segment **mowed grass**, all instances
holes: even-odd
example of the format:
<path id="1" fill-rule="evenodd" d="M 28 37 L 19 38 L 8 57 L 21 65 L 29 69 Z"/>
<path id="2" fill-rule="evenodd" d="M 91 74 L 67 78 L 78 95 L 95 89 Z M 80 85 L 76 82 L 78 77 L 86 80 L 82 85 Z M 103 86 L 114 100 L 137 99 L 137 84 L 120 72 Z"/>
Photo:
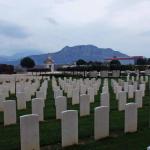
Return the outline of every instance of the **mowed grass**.
<path id="1" fill-rule="evenodd" d="M 149 106 L 150 100 L 149 91 L 147 87 L 146 95 L 144 98 L 144 107 L 138 110 L 138 132 L 130 134 L 124 134 L 124 112 L 119 112 L 117 109 L 117 102 L 111 88 L 110 89 L 110 102 L 111 106 L 110 111 L 110 136 L 102 140 L 96 141 L 94 139 L 94 108 L 100 106 L 100 95 L 102 87 L 101 86 L 99 92 L 95 99 L 95 103 L 91 105 L 90 116 L 84 117 L 79 117 L 79 143 L 78 145 L 65 148 L 63 149 L 70 150 L 127 150 L 146 150 L 146 147 L 150 145 L 150 131 L 149 124 L 150 104 Z M 45 121 L 40 123 L 40 144 L 43 150 L 58 150 L 62 149 L 61 146 L 61 124 L 60 120 L 55 120 L 55 108 L 53 94 L 50 80 L 48 91 L 44 113 L 44 117 Z M 17 124 L 4 127 L 3 122 L 3 113 L 0 113 L 0 150 L 20 150 L 20 135 L 19 116 L 31 113 L 31 102 L 27 102 L 27 109 L 22 111 L 17 111 Z M 79 110 L 79 105 L 71 106 L 71 99 L 68 99 L 68 110 Z M 11 95 L 9 99 L 16 99 L 15 95 Z M 130 102 L 135 100 L 129 100 Z M 110 79 L 109 82 L 110 85 Z"/>

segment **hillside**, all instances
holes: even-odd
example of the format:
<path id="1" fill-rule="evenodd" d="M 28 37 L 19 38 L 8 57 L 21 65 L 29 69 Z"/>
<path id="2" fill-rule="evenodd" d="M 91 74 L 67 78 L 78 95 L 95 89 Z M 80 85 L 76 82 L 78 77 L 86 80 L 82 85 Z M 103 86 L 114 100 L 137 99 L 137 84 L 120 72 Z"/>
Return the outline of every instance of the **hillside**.
<path id="1" fill-rule="evenodd" d="M 86 61 L 104 61 L 105 58 L 108 58 L 116 56 L 117 57 L 128 57 L 127 55 L 114 50 L 109 48 L 99 48 L 93 45 L 78 45 L 80 46 L 75 46 L 71 47 L 67 46 L 65 47 L 61 50 L 57 52 L 53 53 L 41 54 L 37 55 L 33 55 L 29 56 L 31 57 L 35 60 L 36 64 L 43 64 L 43 62 L 49 55 L 54 60 L 55 64 L 71 64 L 75 62 L 76 60 L 80 59 L 84 59 Z M 3 63 L 12 64 L 19 64 L 21 57 L 20 55 L 20 59 L 7 61 L 3 61 Z"/>

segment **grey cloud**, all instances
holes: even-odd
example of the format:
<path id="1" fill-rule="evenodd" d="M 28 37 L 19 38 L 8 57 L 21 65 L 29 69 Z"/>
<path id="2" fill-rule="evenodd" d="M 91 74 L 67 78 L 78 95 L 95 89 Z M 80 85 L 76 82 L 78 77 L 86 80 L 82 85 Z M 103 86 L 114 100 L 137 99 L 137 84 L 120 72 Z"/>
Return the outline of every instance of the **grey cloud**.
<path id="1" fill-rule="evenodd" d="M 47 18 L 47 19 L 50 24 L 57 25 L 59 24 L 54 18 L 50 17 Z"/>
<path id="2" fill-rule="evenodd" d="M 26 32 L 24 28 L 18 25 L 14 24 L 13 23 L 1 20 L 0 21 L 0 35 L 13 38 L 26 38 L 30 35 L 29 34 L 27 31 Z"/>

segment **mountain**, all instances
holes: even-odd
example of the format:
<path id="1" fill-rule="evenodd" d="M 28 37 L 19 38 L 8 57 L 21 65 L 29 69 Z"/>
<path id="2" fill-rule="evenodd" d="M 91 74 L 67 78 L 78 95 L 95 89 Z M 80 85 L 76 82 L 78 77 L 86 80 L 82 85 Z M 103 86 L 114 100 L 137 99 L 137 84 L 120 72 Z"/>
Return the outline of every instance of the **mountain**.
<path id="1" fill-rule="evenodd" d="M 20 58 L 32 55 L 37 55 L 42 54 L 42 52 L 38 50 L 33 50 L 35 49 L 29 50 L 30 49 L 26 50 L 21 50 L 20 52 L 16 53 L 10 57 L 12 58 L 10 59 L 20 59 Z"/>
<path id="2" fill-rule="evenodd" d="M 33 55 L 42 54 L 42 52 L 37 50 L 31 49 L 33 50 L 28 49 L 26 50 L 21 50 L 21 51 L 16 53 L 11 56 L 0 56 L 0 64 L 10 64 L 15 65 L 20 63 L 20 59 L 27 56 Z"/>
<path id="3" fill-rule="evenodd" d="M 42 64 L 43 64 L 44 60 L 49 56 L 54 60 L 55 64 L 71 64 L 78 60 L 79 59 L 84 59 L 86 61 L 104 61 L 105 58 L 110 58 L 115 56 L 118 57 L 130 57 L 125 54 L 121 53 L 110 48 L 99 48 L 93 45 L 78 45 L 80 46 L 75 46 L 71 47 L 67 46 L 65 47 L 61 50 L 57 52 L 53 53 L 42 54 L 36 55 L 31 55 L 30 57 L 34 59 L 37 65 Z M 14 64 L 19 64 L 20 60 L 16 60 L 18 61 L 9 61 L 9 63 Z"/>
<path id="4" fill-rule="evenodd" d="M 53 59 L 56 64 L 71 64 L 78 60 L 79 59 L 84 59 L 86 61 L 104 61 L 105 58 L 110 58 L 115 56 L 118 57 L 130 57 L 126 55 L 119 52 L 120 51 L 115 51 L 109 48 L 99 48 L 95 46 L 91 45 L 78 45 L 80 46 L 75 46 L 71 47 L 67 46 L 65 47 L 61 50 L 55 53 L 51 53 L 39 55 L 35 55 L 31 56 L 36 62 L 38 64 L 42 64 L 45 59 L 49 56 Z"/>

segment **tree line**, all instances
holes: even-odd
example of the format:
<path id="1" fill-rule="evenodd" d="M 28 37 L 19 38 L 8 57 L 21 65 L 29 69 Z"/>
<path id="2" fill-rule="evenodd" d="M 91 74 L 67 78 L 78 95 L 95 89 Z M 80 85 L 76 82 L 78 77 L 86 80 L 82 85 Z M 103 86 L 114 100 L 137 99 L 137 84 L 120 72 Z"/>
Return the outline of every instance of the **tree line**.
<path id="1" fill-rule="evenodd" d="M 135 64 L 126 64 L 128 65 L 120 64 L 122 63 L 118 60 L 113 60 L 109 62 L 93 61 L 86 61 L 82 59 L 77 60 L 75 63 L 77 65 L 68 65 L 70 66 L 63 68 L 65 67 L 60 67 L 56 70 L 61 71 L 93 71 L 110 70 L 119 70 L 123 71 L 130 70 L 132 71 L 137 70 L 141 70 L 150 69 L 150 58 L 140 58 L 135 61 Z M 25 57 L 20 60 L 20 66 L 27 69 L 32 69 L 34 68 L 36 64 L 34 60 L 30 57 Z M 12 65 L 1 64 L 0 67 L 0 73 L 7 73 L 14 72 L 14 66 Z"/>

